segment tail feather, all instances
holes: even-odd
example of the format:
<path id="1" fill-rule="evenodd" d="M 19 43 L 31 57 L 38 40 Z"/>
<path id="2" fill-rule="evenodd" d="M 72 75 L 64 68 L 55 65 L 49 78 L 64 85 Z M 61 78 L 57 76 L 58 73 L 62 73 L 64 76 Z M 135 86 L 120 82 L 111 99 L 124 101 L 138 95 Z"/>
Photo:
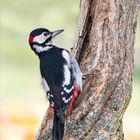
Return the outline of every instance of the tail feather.
<path id="1" fill-rule="evenodd" d="M 54 116 L 53 129 L 52 135 L 53 139 L 51 140 L 63 140 L 64 131 L 65 123 L 65 118 L 62 122 L 62 118 L 61 120 L 60 115 L 59 117 L 55 111 Z"/>

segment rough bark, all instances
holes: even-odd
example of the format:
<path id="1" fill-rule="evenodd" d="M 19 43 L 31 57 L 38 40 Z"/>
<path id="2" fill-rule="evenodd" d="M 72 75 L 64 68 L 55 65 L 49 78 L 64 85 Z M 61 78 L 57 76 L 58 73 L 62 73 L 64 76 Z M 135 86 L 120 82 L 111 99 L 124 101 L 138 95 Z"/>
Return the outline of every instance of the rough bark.
<path id="1" fill-rule="evenodd" d="M 134 56 L 134 44 L 136 24 L 136 19 L 139 7 L 139 1 L 137 0 L 81 0 L 80 7 L 80 12 L 75 39 L 72 50 L 75 54 L 85 78 L 83 80 L 83 91 L 78 98 L 75 104 L 71 117 L 68 118 L 66 130 L 64 140 L 123 140 L 124 138 L 123 130 L 122 125 L 122 121 L 124 113 L 129 103 L 131 98 L 132 86 L 132 77 L 134 65 L 133 54 Z M 46 111 L 46 114 L 42 122 L 41 126 L 36 135 L 35 140 L 47 140 L 51 139 L 52 122 L 49 118 Z"/>

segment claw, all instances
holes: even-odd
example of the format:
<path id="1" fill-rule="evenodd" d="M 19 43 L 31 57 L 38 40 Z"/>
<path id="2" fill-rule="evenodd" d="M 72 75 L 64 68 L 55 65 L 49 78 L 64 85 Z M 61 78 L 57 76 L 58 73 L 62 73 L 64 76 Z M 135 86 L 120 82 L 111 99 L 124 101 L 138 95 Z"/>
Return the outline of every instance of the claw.
<path id="1" fill-rule="evenodd" d="M 87 77 L 84 75 L 82 75 L 82 79 L 85 79 Z"/>
<path id="2" fill-rule="evenodd" d="M 88 73 L 85 73 L 83 74 L 82 72 L 82 79 L 86 79 L 86 76 L 94 75 L 91 73 L 92 74 Z"/>

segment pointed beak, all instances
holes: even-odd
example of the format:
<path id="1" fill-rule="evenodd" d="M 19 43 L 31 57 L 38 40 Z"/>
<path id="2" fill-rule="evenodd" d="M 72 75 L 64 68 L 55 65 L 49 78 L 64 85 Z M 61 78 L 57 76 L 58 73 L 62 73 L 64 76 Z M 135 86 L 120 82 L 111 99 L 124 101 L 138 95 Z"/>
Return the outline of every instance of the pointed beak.
<path id="1" fill-rule="evenodd" d="M 65 30 L 63 29 L 59 29 L 61 30 L 57 30 L 50 33 L 52 33 L 52 38 L 53 38 L 58 35 Z"/>

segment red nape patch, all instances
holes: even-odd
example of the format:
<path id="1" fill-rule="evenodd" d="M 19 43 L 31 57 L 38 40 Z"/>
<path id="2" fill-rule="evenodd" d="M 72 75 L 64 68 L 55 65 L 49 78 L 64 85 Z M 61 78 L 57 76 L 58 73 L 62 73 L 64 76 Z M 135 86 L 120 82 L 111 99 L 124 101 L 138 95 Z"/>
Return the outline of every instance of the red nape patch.
<path id="1" fill-rule="evenodd" d="M 29 40 L 29 44 L 30 43 L 34 42 L 33 41 L 34 36 L 31 36 L 30 34 L 29 38 L 28 42 Z"/>

